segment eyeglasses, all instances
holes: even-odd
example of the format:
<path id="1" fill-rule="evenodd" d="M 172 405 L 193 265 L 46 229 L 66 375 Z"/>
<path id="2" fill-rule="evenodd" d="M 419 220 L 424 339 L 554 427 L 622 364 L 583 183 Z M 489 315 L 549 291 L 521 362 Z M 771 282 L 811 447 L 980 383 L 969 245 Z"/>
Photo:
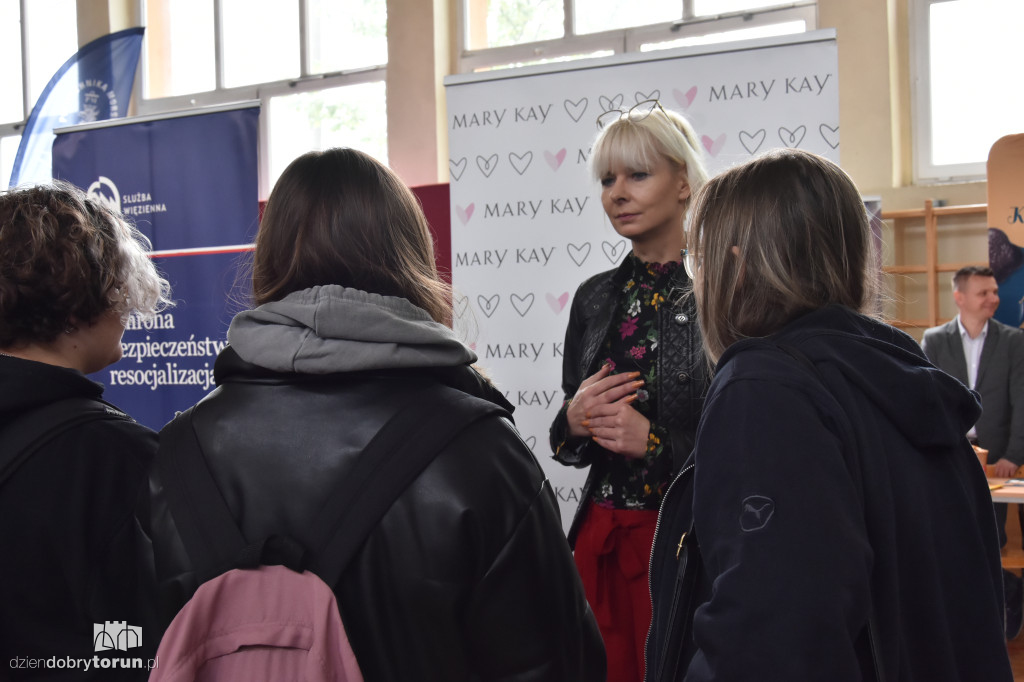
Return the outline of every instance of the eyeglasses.
<path id="1" fill-rule="evenodd" d="M 650 116 L 656 109 L 660 109 L 663 115 L 667 115 L 659 101 L 655 99 L 641 101 L 628 110 L 612 109 L 604 112 L 597 117 L 597 125 L 598 129 L 602 129 L 615 122 L 624 119 L 634 122 L 638 122 L 643 120 Z"/>
<path id="2" fill-rule="evenodd" d="M 700 268 L 701 264 L 689 249 L 683 249 L 681 253 L 685 270 L 691 280 L 695 280 L 695 273 Z"/>

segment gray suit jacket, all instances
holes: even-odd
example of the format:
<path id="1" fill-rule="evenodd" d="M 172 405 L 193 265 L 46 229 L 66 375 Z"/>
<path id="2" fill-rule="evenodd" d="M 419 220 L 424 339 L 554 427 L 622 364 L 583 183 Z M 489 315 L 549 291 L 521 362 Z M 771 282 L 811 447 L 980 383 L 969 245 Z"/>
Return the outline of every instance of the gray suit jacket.
<path id="1" fill-rule="evenodd" d="M 1003 324 L 993 319 L 989 321 L 988 330 L 981 355 L 975 389 L 981 398 L 982 413 L 976 425 L 979 446 L 989 450 L 989 464 L 1004 457 L 1018 465 L 1024 464 L 1024 331 Z M 926 330 L 921 343 L 930 362 L 967 385 L 967 368 L 957 318 L 946 324 Z"/>

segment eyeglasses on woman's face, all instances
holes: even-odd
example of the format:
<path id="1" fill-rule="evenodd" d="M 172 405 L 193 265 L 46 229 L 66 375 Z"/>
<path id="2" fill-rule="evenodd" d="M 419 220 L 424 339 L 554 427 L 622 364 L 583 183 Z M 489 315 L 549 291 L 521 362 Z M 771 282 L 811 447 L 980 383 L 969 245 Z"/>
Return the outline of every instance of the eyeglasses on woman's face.
<path id="1" fill-rule="evenodd" d="M 612 109 L 604 112 L 597 117 L 597 125 L 598 129 L 602 129 L 615 122 L 624 119 L 634 122 L 642 121 L 648 117 L 656 110 L 661 110 L 662 114 L 665 115 L 665 110 L 657 99 L 652 99 L 639 102 L 628 110 L 616 109 Z"/>

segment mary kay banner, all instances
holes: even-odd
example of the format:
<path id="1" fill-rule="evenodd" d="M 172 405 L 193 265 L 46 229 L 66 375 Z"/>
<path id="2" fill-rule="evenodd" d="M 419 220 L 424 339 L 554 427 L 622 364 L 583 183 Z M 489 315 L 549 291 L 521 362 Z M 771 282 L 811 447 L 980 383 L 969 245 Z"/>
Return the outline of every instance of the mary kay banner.
<path id="1" fill-rule="evenodd" d="M 450 151 L 452 256 L 456 327 L 474 347 L 482 362 L 516 408 L 516 423 L 546 469 L 560 501 L 566 528 L 577 503 L 585 472 L 565 468 L 550 459 L 547 430 L 563 399 L 560 387 L 564 336 L 572 294 L 586 277 L 620 264 L 630 245 L 614 232 L 602 209 L 598 185 L 588 174 L 587 163 L 599 113 L 615 109 L 623 110 L 650 98 L 689 117 L 696 130 L 712 174 L 774 147 L 799 147 L 839 161 L 839 120 L 836 41 L 834 31 L 820 31 L 797 36 L 674 50 L 446 78 Z"/>
<path id="2" fill-rule="evenodd" d="M 123 359 L 91 377 L 107 386 L 105 398 L 129 411 L 138 421 L 157 430 L 212 389 L 214 360 L 226 342 L 226 331 L 233 313 L 245 306 L 246 284 L 238 272 L 258 228 L 257 135 L 259 107 L 249 104 L 166 118 L 143 119 L 59 130 L 53 149 L 53 175 L 78 185 L 130 219 L 153 242 L 156 265 L 169 280 L 176 305 L 151 321 L 131 320 L 122 340 Z"/>

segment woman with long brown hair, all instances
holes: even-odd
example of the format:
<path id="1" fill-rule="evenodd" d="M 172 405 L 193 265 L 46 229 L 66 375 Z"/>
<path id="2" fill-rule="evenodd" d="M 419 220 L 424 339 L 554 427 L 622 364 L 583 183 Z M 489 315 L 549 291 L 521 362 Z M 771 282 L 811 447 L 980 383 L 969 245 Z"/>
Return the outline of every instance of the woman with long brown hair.
<path id="1" fill-rule="evenodd" d="M 430 421 L 428 408 L 457 395 L 510 408 L 500 392 L 472 368 L 477 356 L 450 330 L 450 291 L 437 274 L 431 235 L 415 197 L 387 167 L 352 148 L 307 153 L 289 164 L 272 192 L 256 238 L 253 273 L 255 308 L 236 315 L 228 332 L 229 345 L 216 361 L 217 388 L 189 413 L 196 439 L 231 512 L 249 543 L 281 535 L 301 541 L 379 433 L 397 416 L 428 430 L 442 427 Z M 490 413 L 456 433 L 388 509 L 333 587 L 358 662 L 366 680 L 604 680 L 604 653 L 562 533 L 555 498 L 535 458 L 507 418 Z M 198 589 L 196 573 L 208 572 L 213 559 L 184 550 L 158 472 L 155 479 L 154 530 L 158 574 L 169 617 Z M 306 546 L 315 567 L 316 548 Z"/>

